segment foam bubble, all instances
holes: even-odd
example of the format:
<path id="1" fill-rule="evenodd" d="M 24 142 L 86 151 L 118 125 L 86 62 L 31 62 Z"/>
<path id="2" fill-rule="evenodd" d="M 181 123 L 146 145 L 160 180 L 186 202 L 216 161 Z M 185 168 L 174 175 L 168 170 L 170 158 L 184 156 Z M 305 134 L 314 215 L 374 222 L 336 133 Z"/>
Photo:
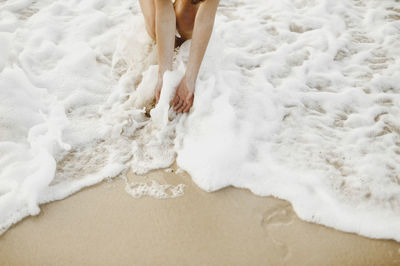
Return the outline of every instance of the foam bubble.
<path id="1" fill-rule="evenodd" d="M 184 194 L 184 190 L 185 184 L 179 184 L 174 186 L 167 184 L 159 184 L 156 180 L 151 180 L 150 184 L 143 182 L 136 182 L 126 183 L 125 189 L 128 194 L 135 198 L 140 198 L 144 196 L 148 196 L 160 199 L 174 198 L 182 196 Z"/>

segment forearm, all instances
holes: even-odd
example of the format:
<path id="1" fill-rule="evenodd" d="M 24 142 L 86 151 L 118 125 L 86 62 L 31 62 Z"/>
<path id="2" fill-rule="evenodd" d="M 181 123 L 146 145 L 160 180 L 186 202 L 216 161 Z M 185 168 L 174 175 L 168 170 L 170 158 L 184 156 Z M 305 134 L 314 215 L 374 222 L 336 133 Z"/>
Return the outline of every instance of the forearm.
<path id="1" fill-rule="evenodd" d="M 162 76 L 166 70 L 172 70 L 172 66 L 174 47 L 176 23 L 175 13 L 172 4 L 170 0 L 155 0 L 156 8 L 156 37 L 158 57 L 159 69 L 159 76 L 163 77 Z"/>
<path id="2" fill-rule="evenodd" d="M 196 16 L 193 32 L 189 58 L 186 72 L 185 77 L 188 83 L 194 85 L 196 81 L 200 67 L 212 33 L 213 28 L 216 9 L 218 4 L 218 0 L 209 0 L 209 4 L 207 7 L 207 1 L 200 7 Z"/>

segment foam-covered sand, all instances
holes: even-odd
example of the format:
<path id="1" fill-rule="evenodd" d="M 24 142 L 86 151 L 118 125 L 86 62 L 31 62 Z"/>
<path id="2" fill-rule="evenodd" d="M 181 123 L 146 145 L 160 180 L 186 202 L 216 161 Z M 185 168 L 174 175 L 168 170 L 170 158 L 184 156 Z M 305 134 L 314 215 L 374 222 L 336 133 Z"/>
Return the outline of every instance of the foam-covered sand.
<path id="1" fill-rule="evenodd" d="M 168 167 L 176 160 L 179 167 L 187 171 L 199 187 L 207 191 L 214 191 L 227 186 L 246 188 L 261 196 L 270 195 L 291 201 L 299 218 L 370 237 L 400 240 L 400 126 L 398 118 L 400 114 L 400 64 L 399 11 L 395 1 L 329 1 L 221 1 L 213 34 L 198 79 L 193 107 L 189 115 L 177 115 L 167 106 L 185 69 L 190 43 L 186 42 L 176 53 L 175 71 L 166 73 L 160 103 L 150 111 L 157 69 L 154 45 L 145 32 L 138 3 L 134 1 L 41 1 L 17 0 L 0 3 L 0 232 L 26 216 L 38 214 L 39 204 L 63 198 L 85 187 L 126 172 L 128 168 L 141 175 L 153 169 Z M 163 198 L 183 195 L 184 186 L 167 187 L 154 183 L 150 185 L 127 181 L 126 191 L 135 196 L 147 194 Z"/>
<path id="2" fill-rule="evenodd" d="M 134 199 L 124 191 L 125 181 L 118 178 L 84 190 L 64 200 L 43 205 L 40 215 L 27 218 L 11 228 L 0 238 L 0 256 L 2 265 L 89 265 L 296 265 L 318 266 L 323 265 L 350 265 L 354 266 L 377 265 L 394 266 L 400 263 L 400 244 L 394 241 L 370 239 L 353 234 L 345 233 L 322 226 L 302 221 L 297 217 L 289 203 L 272 197 L 258 197 L 246 190 L 229 188 L 213 193 L 208 193 L 198 188 L 187 174 L 176 174 L 159 170 L 148 174 L 146 179 L 128 173 L 128 180 L 156 182 L 162 185 L 174 185 L 185 184 L 185 195 L 174 199 L 161 200 L 150 197 Z"/>

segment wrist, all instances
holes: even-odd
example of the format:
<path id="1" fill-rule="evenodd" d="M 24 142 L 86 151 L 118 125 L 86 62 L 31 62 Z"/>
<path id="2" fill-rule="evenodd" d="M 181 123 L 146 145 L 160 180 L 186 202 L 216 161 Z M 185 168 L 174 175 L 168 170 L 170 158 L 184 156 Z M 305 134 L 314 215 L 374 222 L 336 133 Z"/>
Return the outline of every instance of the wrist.
<path id="1" fill-rule="evenodd" d="M 167 68 L 160 66 L 158 72 L 158 78 L 163 79 L 164 73 L 167 71 L 172 71 L 172 68 Z"/>
<path id="2" fill-rule="evenodd" d="M 190 75 L 185 74 L 185 78 L 184 76 L 186 84 L 190 87 L 193 87 L 194 88 L 196 83 L 197 77 Z"/>
<path id="3" fill-rule="evenodd" d="M 158 79 L 160 80 L 161 79 L 162 80 L 163 79 L 164 71 L 160 70 L 158 72 Z"/>

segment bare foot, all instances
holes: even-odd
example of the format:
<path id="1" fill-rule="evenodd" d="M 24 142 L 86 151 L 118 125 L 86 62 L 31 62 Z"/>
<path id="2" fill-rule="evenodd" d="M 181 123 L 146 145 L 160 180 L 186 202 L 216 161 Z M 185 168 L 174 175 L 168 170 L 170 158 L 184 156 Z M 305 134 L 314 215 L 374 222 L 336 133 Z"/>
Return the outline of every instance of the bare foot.
<path id="1" fill-rule="evenodd" d="M 194 91 L 195 87 L 193 83 L 188 82 L 186 76 L 181 80 L 181 81 L 177 88 L 175 96 L 171 102 L 170 106 L 174 106 L 174 110 L 178 113 L 187 112 L 189 111 L 193 103 L 194 97 Z"/>

